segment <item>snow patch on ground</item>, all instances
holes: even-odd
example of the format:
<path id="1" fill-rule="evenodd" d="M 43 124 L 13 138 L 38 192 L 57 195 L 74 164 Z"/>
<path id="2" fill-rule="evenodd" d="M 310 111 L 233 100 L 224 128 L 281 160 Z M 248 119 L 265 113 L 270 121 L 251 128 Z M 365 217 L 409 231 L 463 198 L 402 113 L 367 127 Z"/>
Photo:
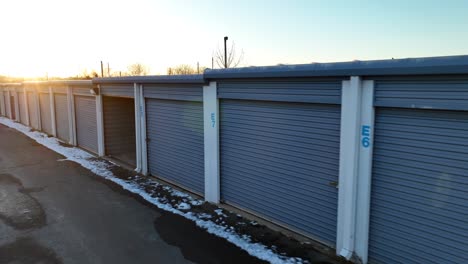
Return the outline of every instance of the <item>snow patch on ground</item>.
<path id="1" fill-rule="evenodd" d="M 184 202 L 180 203 L 177 207 L 177 209 L 182 210 L 187 210 L 191 209 L 191 206 L 187 203 Z"/>
<path id="2" fill-rule="evenodd" d="M 249 236 L 237 234 L 232 228 L 220 225 L 208 220 L 212 217 L 205 214 L 195 214 L 192 212 L 184 212 L 180 210 L 188 210 L 192 207 L 186 202 L 179 203 L 176 209 L 171 204 L 165 203 L 166 199 L 158 197 L 145 191 L 143 187 L 133 180 L 124 180 L 116 177 L 109 168 L 109 163 L 97 159 L 91 154 L 78 148 L 62 146 L 57 138 L 49 137 L 45 134 L 37 131 L 33 131 L 28 127 L 0 116 L 0 123 L 4 125 L 17 130 L 44 146 L 66 157 L 58 161 L 70 160 L 77 163 L 93 172 L 93 173 L 120 185 L 124 189 L 136 194 L 159 208 L 184 217 L 195 222 L 200 227 L 212 234 L 225 239 L 246 251 L 251 255 L 271 263 L 303 263 L 302 259 L 294 258 L 290 258 L 277 254 L 262 244 L 252 242 Z M 172 195 L 185 198 L 193 205 L 198 205 L 203 203 L 204 201 L 194 199 L 188 194 L 175 190 L 165 185 L 164 189 L 171 192 Z M 214 211 L 221 216 L 226 216 L 220 208 Z M 155 181 L 152 185 L 158 185 Z"/>

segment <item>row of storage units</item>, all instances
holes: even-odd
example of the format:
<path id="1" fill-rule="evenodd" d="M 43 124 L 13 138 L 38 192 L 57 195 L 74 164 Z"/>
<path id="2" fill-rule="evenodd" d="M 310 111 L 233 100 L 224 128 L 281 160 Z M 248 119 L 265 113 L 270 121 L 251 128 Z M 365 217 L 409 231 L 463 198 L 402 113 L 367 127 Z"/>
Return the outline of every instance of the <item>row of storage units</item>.
<path id="1" fill-rule="evenodd" d="M 251 213 L 336 249 L 339 255 L 365 263 L 467 263 L 468 243 L 468 55 L 414 60 L 398 60 L 285 66 L 207 71 L 204 75 L 106 78 L 99 78 L 80 86 L 69 85 L 35 89 L 24 83 L 14 96 L 3 91 L 2 114 L 14 119 L 8 112 L 17 95 L 20 122 L 58 137 L 92 152 L 118 160 L 148 174 L 202 196 L 212 202 L 221 202 Z M 219 196 L 212 200 L 212 192 Z"/>

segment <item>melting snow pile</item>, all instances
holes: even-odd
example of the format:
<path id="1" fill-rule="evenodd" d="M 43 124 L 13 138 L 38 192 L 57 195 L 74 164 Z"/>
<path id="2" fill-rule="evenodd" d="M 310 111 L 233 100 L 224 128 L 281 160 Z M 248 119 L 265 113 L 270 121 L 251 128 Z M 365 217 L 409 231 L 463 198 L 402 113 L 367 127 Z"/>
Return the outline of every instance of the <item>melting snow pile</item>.
<path id="1" fill-rule="evenodd" d="M 162 209 L 184 217 L 195 222 L 200 227 L 212 234 L 225 239 L 246 251 L 251 255 L 263 260 L 273 263 L 301 263 L 304 261 L 299 258 L 291 258 L 279 255 L 269 249 L 264 245 L 252 242 L 249 236 L 237 234 L 232 228 L 218 224 L 210 220 L 211 216 L 205 213 L 196 213 L 190 212 L 191 206 L 197 206 L 203 204 L 202 200 L 195 199 L 189 195 L 166 186 L 162 188 L 173 196 L 183 198 L 181 202 L 174 206 L 165 198 L 158 197 L 155 193 L 148 193 L 143 186 L 138 183 L 138 176 L 131 180 L 126 180 L 117 178 L 108 167 L 116 165 L 99 159 L 87 152 L 78 148 L 64 146 L 59 143 L 58 139 L 50 137 L 43 133 L 37 131 L 33 131 L 28 127 L 10 120 L 6 118 L 0 117 L 0 123 L 9 127 L 17 130 L 36 141 L 40 144 L 66 157 L 66 158 L 59 161 L 67 160 L 75 162 L 99 176 L 118 184 L 127 190 L 140 196 L 147 201 Z M 144 184 L 155 186 L 160 184 L 157 182 L 150 180 Z M 224 215 L 221 209 L 214 210 L 220 217 Z"/>

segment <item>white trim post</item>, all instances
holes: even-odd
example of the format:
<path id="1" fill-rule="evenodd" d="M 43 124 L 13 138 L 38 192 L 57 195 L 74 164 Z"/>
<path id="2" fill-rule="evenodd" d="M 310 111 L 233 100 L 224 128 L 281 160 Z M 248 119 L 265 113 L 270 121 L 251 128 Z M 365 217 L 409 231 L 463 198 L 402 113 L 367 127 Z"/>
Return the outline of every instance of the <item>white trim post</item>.
<path id="1" fill-rule="evenodd" d="M 361 81 L 360 77 L 352 76 L 350 81 L 343 81 L 342 94 L 340 150 L 338 206 L 337 233 L 337 237 L 336 254 L 344 257 L 349 260 L 353 255 L 354 249 L 354 245 L 356 213 L 356 197 L 358 168 L 360 119 L 361 103 Z"/>
<path id="2" fill-rule="evenodd" d="M 23 87 L 23 92 L 25 108 L 26 120 L 25 124 L 28 126 L 30 126 L 30 120 L 29 111 L 28 98 L 27 91 L 26 87 Z"/>
<path id="3" fill-rule="evenodd" d="M 95 98 L 96 100 L 96 114 L 97 120 L 96 118 L 97 123 L 97 127 L 98 151 L 98 155 L 102 157 L 103 156 L 105 155 L 105 145 L 104 130 L 104 126 L 103 105 L 103 101 L 102 96 L 100 92 L 100 88 L 98 85 L 98 93 Z"/>
<path id="4" fill-rule="evenodd" d="M 72 87 L 68 86 L 67 87 L 67 93 L 68 109 L 69 129 L 69 144 L 75 146 L 77 145 L 76 135 L 75 114 L 74 98 L 73 93 Z"/>
<path id="5" fill-rule="evenodd" d="M 142 169 L 141 163 L 142 149 L 141 151 L 142 147 L 141 148 L 142 142 L 141 140 L 142 136 L 141 131 L 140 102 L 141 104 L 140 96 L 139 87 L 137 83 L 134 83 L 134 95 L 135 127 L 135 131 L 136 139 L 135 137 L 136 151 L 136 166 L 135 171 L 139 173 L 141 173 Z"/>
<path id="6" fill-rule="evenodd" d="M 362 264 L 366 264 L 368 260 L 369 230 L 370 214 L 371 192 L 372 167 L 373 153 L 375 109 L 373 105 L 374 95 L 374 81 L 363 81 L 361 112 L 360 141 L 358 179 L 357 190 L 356 223 L 355 248 L 356 256 L 361 259 Z"/>
<path id="7" fill-rule="evenodd" d="M 56 121 L 55 104 L 55 99 L 53 89 L 50 85 L 49 88 L 49 97 L 50 103 L 51 119 L 52 131 L 52 135 L 55 137 L 57 137 Z"/>
<path id="8" fill-rule="evenodd" d="M 204 123 L 204 148 L 205 170 L 205 200 L 214 203 L 219 203 L 220 199 L 220 175 L 219 152 L 219 101 L 217 97 L 217 86 L 216 82 L 212 82 L 207 86 L 203 86 L 203 101 Z"/>
<path id="9" fill-rule="evenodd" d="M 148 160 L 147 143 L 147 139 L 146 118 L 146 107 L 144 93 L 144 87 L 143 85 L 139 85 L 140 101 L 140 107 L 139 109 L 140 113 L 141 131 L 140 129 L 141 135 L 141 152 L 142 170 L 142 174 L 144 175 L 148 175 Z"/>

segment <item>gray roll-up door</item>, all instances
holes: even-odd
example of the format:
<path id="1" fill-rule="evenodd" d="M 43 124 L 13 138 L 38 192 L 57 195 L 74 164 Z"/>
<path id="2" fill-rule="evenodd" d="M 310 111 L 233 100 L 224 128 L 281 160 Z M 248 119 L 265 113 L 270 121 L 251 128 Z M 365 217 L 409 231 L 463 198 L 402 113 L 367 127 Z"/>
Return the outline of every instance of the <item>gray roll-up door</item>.
<path id="1" fill-rule="evenodd" d="M 57 137 L 67 142 L 69 142 L 69 122 L 67 96 L 66 94 L 54 94 L 55 106 L 56 127 L 57 133 Z"/>
<path id="2" fill-rule="evenodd" d="M 35 129 L 38 129 L 39 127 L 39 123 L 37 109 L 37 102 L 35 94 L 32 92 L 27 92 L 28 106 L 29 116 L 30 122 L 30 126 Z"/>
<path id="3" fill-rule="evenodd" d="M 18 92 L 18 100 L 20 116 L 20 122 L 23 124 L 27 124 L 27 117 L 26 108 L 26 104 L 23 92 Z"/>
<path id="4" fill-rule="evenodd" d="M 468 153 L 468 112 L 383 108 L 378 108 L 376 114 L 374 154 L 372 184 L 369 253 L 370 263 L 468 263 Z"/>
<path id="5" fill-rule="evenodd" d="M 334 245 L 336 238 L 337 204 L 338 191 L 334 185 L 338 180 L 340 137 L 340 105 L 237 100 L 221 100 L 220 108 L 221 197 L 224 202 L 249 211 L 280 224 L 314 237 L 330 245 Z"/>
<path id="6" fill-rule="evenodd" d="M 11 114 L 11 118 L 12 120 L 16 120 L 16 108 L 15 99 L 14 95 L 10 95 L 10 102 Z"/>
<path id="7" fill-rule="evenodd" d="M 97 153 L 98 151 L 97 128 L 97 123 L 96 102 L 94 96 L 74 96 L 75 104 L 76 133 L 77 141 L 78 146 L 92 152 Z"/>
<path id="8" fill-rule="evenodd" d="M 136 165 L 136 148 L 135 115 L 135 106 L 133 98 L 124 98 L 103 96 L 103 105 L 105 148 L 106 155 L 110 156 L 132 165 Z"/>
<path id="9" fill-rule="evenodd" d="M 204 145 L 203 122 L 203 106 L 201 102 L 180 101 L 170 100 L 146 99 L 147 128 L 148 146 L 148 160 L 149 172 L 153 175 L 157 176 L 174 183 L 199 194 L 204 194 Z"/>
<path id="10" fill-rule="evenodd" d="M 40 93 L 39 96 L 39 102 L 41 114 L 40 116 L 41 120 L 41 127 L 44 132 L 50 135 L 52 135 L 52 125 L 51 116 L 50 99 L 49 94 Z"/>
<path id="11" fill-rule="evenodd" d="M 5 105 L 4 98 L 4 94 L 3 90 L 0 89 L 0 115 L 5 116 L 6 114 Z"/>

